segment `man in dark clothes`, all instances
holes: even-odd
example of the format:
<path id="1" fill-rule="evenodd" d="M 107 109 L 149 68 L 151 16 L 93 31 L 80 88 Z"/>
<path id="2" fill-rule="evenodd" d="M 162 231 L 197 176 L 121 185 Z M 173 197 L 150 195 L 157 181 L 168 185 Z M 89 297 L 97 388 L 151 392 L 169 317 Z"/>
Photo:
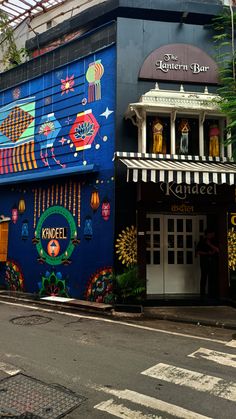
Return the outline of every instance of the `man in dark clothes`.
<path id="1" fill-rule="evenodd" d="M 206 286 L 208 280 L 208 295 L 211 297 L 216 297 L 217 295 L 218 280 L 217 276 L 218 272 L 218 261 L 219 249 L 217 243 L 215 239 L 215 233 L 207 229 L 203 238 L 199 242 L 196 249 L 197 255 L 201 256 L 200 257 L 201 278 L 200 281 L 200 294 L 202 298 L 206 293 Z"/>

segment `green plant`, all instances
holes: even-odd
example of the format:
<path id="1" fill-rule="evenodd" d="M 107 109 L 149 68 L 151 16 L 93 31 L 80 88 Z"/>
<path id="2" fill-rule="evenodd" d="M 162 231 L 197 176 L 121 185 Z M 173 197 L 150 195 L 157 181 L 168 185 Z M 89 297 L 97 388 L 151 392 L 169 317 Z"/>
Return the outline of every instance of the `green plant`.
<path id="1" fill-rule="evenodd" d="M 229 7 L 225 7 L 221 15 L 215 18 L 212 25 L 214 32 L 213 40 L 216 48 L 216 58 L 219 68 L 220 87 L 218 88 L 217 92 L 220 98 L 218 103 L 222 112 L 227 116 L 227 128 L 226 126 L 227 139 L 225 145 L 236 142 L 236 70 L 235 66 L 236 62 L 235 47 L 235 30 L 236 14 L 234 11 L 232 6 Z"/>
<path id="2" fill-rule="evenodd" d="M 0 32 L 1 36 L 0 41 L 0 45 L 3 52 L 3 56 L 2 59 L 4 67 L 6 70 L 14 67 L 24 62 L 26 57 L 28 56 L 28 51 L 24 48 L 17 48 L 14 36 L 14 28 L 10 25 L 8 15 L 4 12 L 0 10 Z"/>
<path id="3" fill-rule="evenodd" d="M 145 287 L 143 279 L 140 278 L 138 274 L 138 270 L 136 266 L 128 269 L 122 273 L 115 275 L 114 280 L 114 292 L 117 301 L 122 301 L 123 303 L 129 301 L 139 301 L 143 299 L 145 292 Z"/>

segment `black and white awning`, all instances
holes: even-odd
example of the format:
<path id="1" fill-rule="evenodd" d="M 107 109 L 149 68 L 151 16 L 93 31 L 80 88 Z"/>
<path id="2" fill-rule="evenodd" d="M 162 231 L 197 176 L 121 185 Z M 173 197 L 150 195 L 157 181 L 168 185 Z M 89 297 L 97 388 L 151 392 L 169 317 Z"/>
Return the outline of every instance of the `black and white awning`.
<path id="1" fill-rule="evenodd" d="M 138 181 L 159 183 L 160 182 L 171 183 L 169 182 L 192 184 L 208 184 L 212 183 L 219 184 L 227 184 L 232 185 L 236 184 L 236 163 L 226 158 L 212 158 L 192 156 L 162 155 L 155 155 L 151 154 L 118 152 L 115 157 L 127 167 L 127 181 L 140 182 Z"/>

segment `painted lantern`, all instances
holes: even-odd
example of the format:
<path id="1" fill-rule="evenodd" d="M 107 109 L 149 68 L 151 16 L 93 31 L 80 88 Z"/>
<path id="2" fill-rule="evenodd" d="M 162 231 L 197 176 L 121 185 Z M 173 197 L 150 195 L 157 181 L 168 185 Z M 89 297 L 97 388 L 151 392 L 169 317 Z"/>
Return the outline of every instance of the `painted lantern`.
<path id="1" fill-rule="evenodd" d="M 92 109 L 90 109 L 77 114 L 77 117 L 70 131 L 70 137 L 77 151 L 91 148 L 91 144 L 92 144 L 96 136 L 99 129 L 99 125 L 96 119 L 92 113 Z"/>
<path id="2" fill-rule="evenodd" d="M 90 102 L 101 99 L 101 85 L 100 81 L 104 73 L 104 68 L 101 62 L 101 60 L 97 60 L 91 63 L 90 62 L 88 69 L 86 73 L 86 78 L 89 84 L 88 91 L 88 102 Z"/>
<path id="3" fill-rule="evenodd" d="M 104 198 L 102 205 L 102 216 L 105 221 L 108 221 L 110 216 L 110 204 L 107 198 Z"/>

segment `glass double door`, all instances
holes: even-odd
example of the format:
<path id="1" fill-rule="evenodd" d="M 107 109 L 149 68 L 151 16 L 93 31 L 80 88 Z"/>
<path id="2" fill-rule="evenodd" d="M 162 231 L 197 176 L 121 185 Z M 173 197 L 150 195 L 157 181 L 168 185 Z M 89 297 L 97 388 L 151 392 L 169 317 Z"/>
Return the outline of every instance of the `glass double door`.
<path id="1" fill-rule="evenodd" d="M 170 215 L 147 214 L 146 243 L 147 284 L 147 295 L 174 294 L 199 294 L 200 272 L 199 259 L 195 254 L 196 245 L 204 231 L 206 224 L 206 216 Z"/>

